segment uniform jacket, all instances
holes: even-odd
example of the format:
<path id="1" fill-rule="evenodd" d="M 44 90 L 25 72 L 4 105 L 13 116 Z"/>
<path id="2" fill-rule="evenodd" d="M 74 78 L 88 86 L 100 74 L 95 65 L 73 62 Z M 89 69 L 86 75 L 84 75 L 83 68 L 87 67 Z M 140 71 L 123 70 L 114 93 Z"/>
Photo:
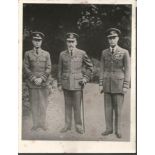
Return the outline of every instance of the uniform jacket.
<path id="1" fill-rule="evenodd" d="M 39 88 L 47 86 L 48 80 L 48 78 L 51 72 L 51 65 L 50 54 L 46 51 L 40 48 L 38 51 L 38 54 L 35 53 L 37 52 L 33 49 L 29 51 L 28 50 L 25 54 L 24 61 L 24 70 L 27 76 L 27 82 L 29 87 L 32 88 Z M 41 85 L 39 86 L 35 85 L 33 81 L 35 79 L 33 78 L 38 78 L 38 77 L 42 78 L 43 81 Z"/>
<path id="2" fill-rule="evenodd" d="M 110 48 L 103 50 L 102 52 L 100 66 L 100 85 L 103 85 L 103 91 L 109 93 L 122 93 L 123 91 L 123 87 L 125 88 L 129 88 L 129 83 L 130 77 L 129 73 L 130 69 L 130 59 L 129 54 L 127 50 L 117 46 L 116 50 L 113 55 L 112 52 L 111 54 Z"/>
<path id="3" fill-rule="evenodd" d="M 87 77 L 86 78 L 88 81 L 91 71 L 92 73 L 93 66 L 92 62 L 90 60 L 87 55 L 85 51 L 75 48 L 72 57 L 70 54 L 67 50 L 61 52 L 59 58 L 59 63 L 58 68 L 59 66 L 58 73 L 58 85 L 62 85 L 63 90 L 64 89 L 71 90 L 77 90 L 81 89 L 81 86 L 79 84 L 80 81 L 82 81 L 83 77 Z M 83 66 L 85 66 L 86 70 L 86 71 L 84 74 L 82 71 Z"/>

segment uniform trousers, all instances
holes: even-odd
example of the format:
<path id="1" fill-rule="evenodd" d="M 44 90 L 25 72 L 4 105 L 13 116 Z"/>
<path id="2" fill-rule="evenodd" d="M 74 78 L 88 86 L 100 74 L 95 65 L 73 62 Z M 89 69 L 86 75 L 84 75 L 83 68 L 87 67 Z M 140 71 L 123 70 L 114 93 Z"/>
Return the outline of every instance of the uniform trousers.
<path id="1" fill-rule="evenodd" d="M 31 109 L 33 122 L 33 126 L 41 126 L 41 127 L 46 125 L 46 112 L 48 101 L 48 89 L 46 88 L 29 88 L 30 101 L 31 105 Z"/>
<path id="2" fill-rule="evenodd" d="M 106 129 L 106 131 L 113 131 L 113 112 L 115 115 L 114 114 L 115 118 L 114 123 L 115 125 L 115 133 L 121 133 L 121 117 L 122 107 L 124 99 L 124 94 L 118 93 L 120 94 L 114 93 L 104 93 L 104 99 L 105 113 Z"/>
<path id="3" fill-rule="evenodd" d="M 82 91 L 80 90 L 69 90 L 63 89 L 65 102 L 65 123 L 67 127 L 71 128 L 72 120 L 72 111 L 74 111 L 74 115 L 75 125 L 78 126 L 82 126 L 81 113 L 81 101 Z"/>

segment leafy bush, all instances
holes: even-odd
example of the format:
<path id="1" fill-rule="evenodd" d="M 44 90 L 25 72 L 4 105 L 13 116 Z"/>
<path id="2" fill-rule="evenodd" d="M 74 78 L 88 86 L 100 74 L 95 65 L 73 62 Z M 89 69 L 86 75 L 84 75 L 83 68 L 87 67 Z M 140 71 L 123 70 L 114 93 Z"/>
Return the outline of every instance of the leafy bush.
<path id="1" fill-rule="evenodd" d="M 100 65 L 100 61 L 94 58 L 91 59 L 94 66 L 92 76 L 91 74 L 91 78 L 90 82 L 94 83 L 98 83 L 99 81 Z"/>

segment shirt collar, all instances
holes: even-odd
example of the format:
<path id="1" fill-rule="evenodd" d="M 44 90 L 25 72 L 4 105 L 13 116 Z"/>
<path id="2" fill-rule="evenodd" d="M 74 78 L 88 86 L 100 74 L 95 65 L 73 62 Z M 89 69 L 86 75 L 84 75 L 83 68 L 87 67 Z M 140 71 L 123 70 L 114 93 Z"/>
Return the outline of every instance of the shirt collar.
<path id="1" fill-rule="evenodd" d="M 37 48 L 33 48 L 34 53 L 36 54 L 36 50 L 38 50 L 38 54 L 42 53 L 41 52 L 41 48 L 35 49 Z"/>
<path id="2" fill-rule="evenodd" d="M 72 52 L 74 52 L 76 49 L 77 48 L 73 48 Z M 70 52 L 72 51 L 68 49 L 69 54 Z"/>
<path id="3" fill-rule="evenodd" d="M 118 47 L 118 46 L 117 44 L 114 48 L 110 47 L 110 48 L 111 53 L 113 48 L 114 49 L 114 53 Z"/>

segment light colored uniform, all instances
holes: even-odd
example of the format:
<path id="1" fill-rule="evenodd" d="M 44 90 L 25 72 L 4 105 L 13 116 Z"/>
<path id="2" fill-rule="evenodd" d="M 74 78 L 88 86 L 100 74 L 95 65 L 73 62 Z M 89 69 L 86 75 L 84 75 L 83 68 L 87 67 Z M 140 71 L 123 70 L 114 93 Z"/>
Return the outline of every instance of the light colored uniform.
<path id="1" fill-rule="evenodd" d="M 43 50 L 44 49 L 39 48 L 38 51 L 38 55 L 35 50 L 35 49 L 30 50 L 25 53 L 24 62 L 24 70 L 27 76 L 27 82 L 29 89 L 30 99 L 32 114 L 33 122 L 33 126 L 45 126 L 46 114 L 47 105 L 48 101 L 47 102 L 48 96 L 48 91 L 47 87 L 48 83 L 48 79 L 51 72 L 51 63 L 50 56 L 48 52 Z M 42 78 L 43 81 L 40 86 L 38 86 L 33 82 L 34 78 Z"/>

